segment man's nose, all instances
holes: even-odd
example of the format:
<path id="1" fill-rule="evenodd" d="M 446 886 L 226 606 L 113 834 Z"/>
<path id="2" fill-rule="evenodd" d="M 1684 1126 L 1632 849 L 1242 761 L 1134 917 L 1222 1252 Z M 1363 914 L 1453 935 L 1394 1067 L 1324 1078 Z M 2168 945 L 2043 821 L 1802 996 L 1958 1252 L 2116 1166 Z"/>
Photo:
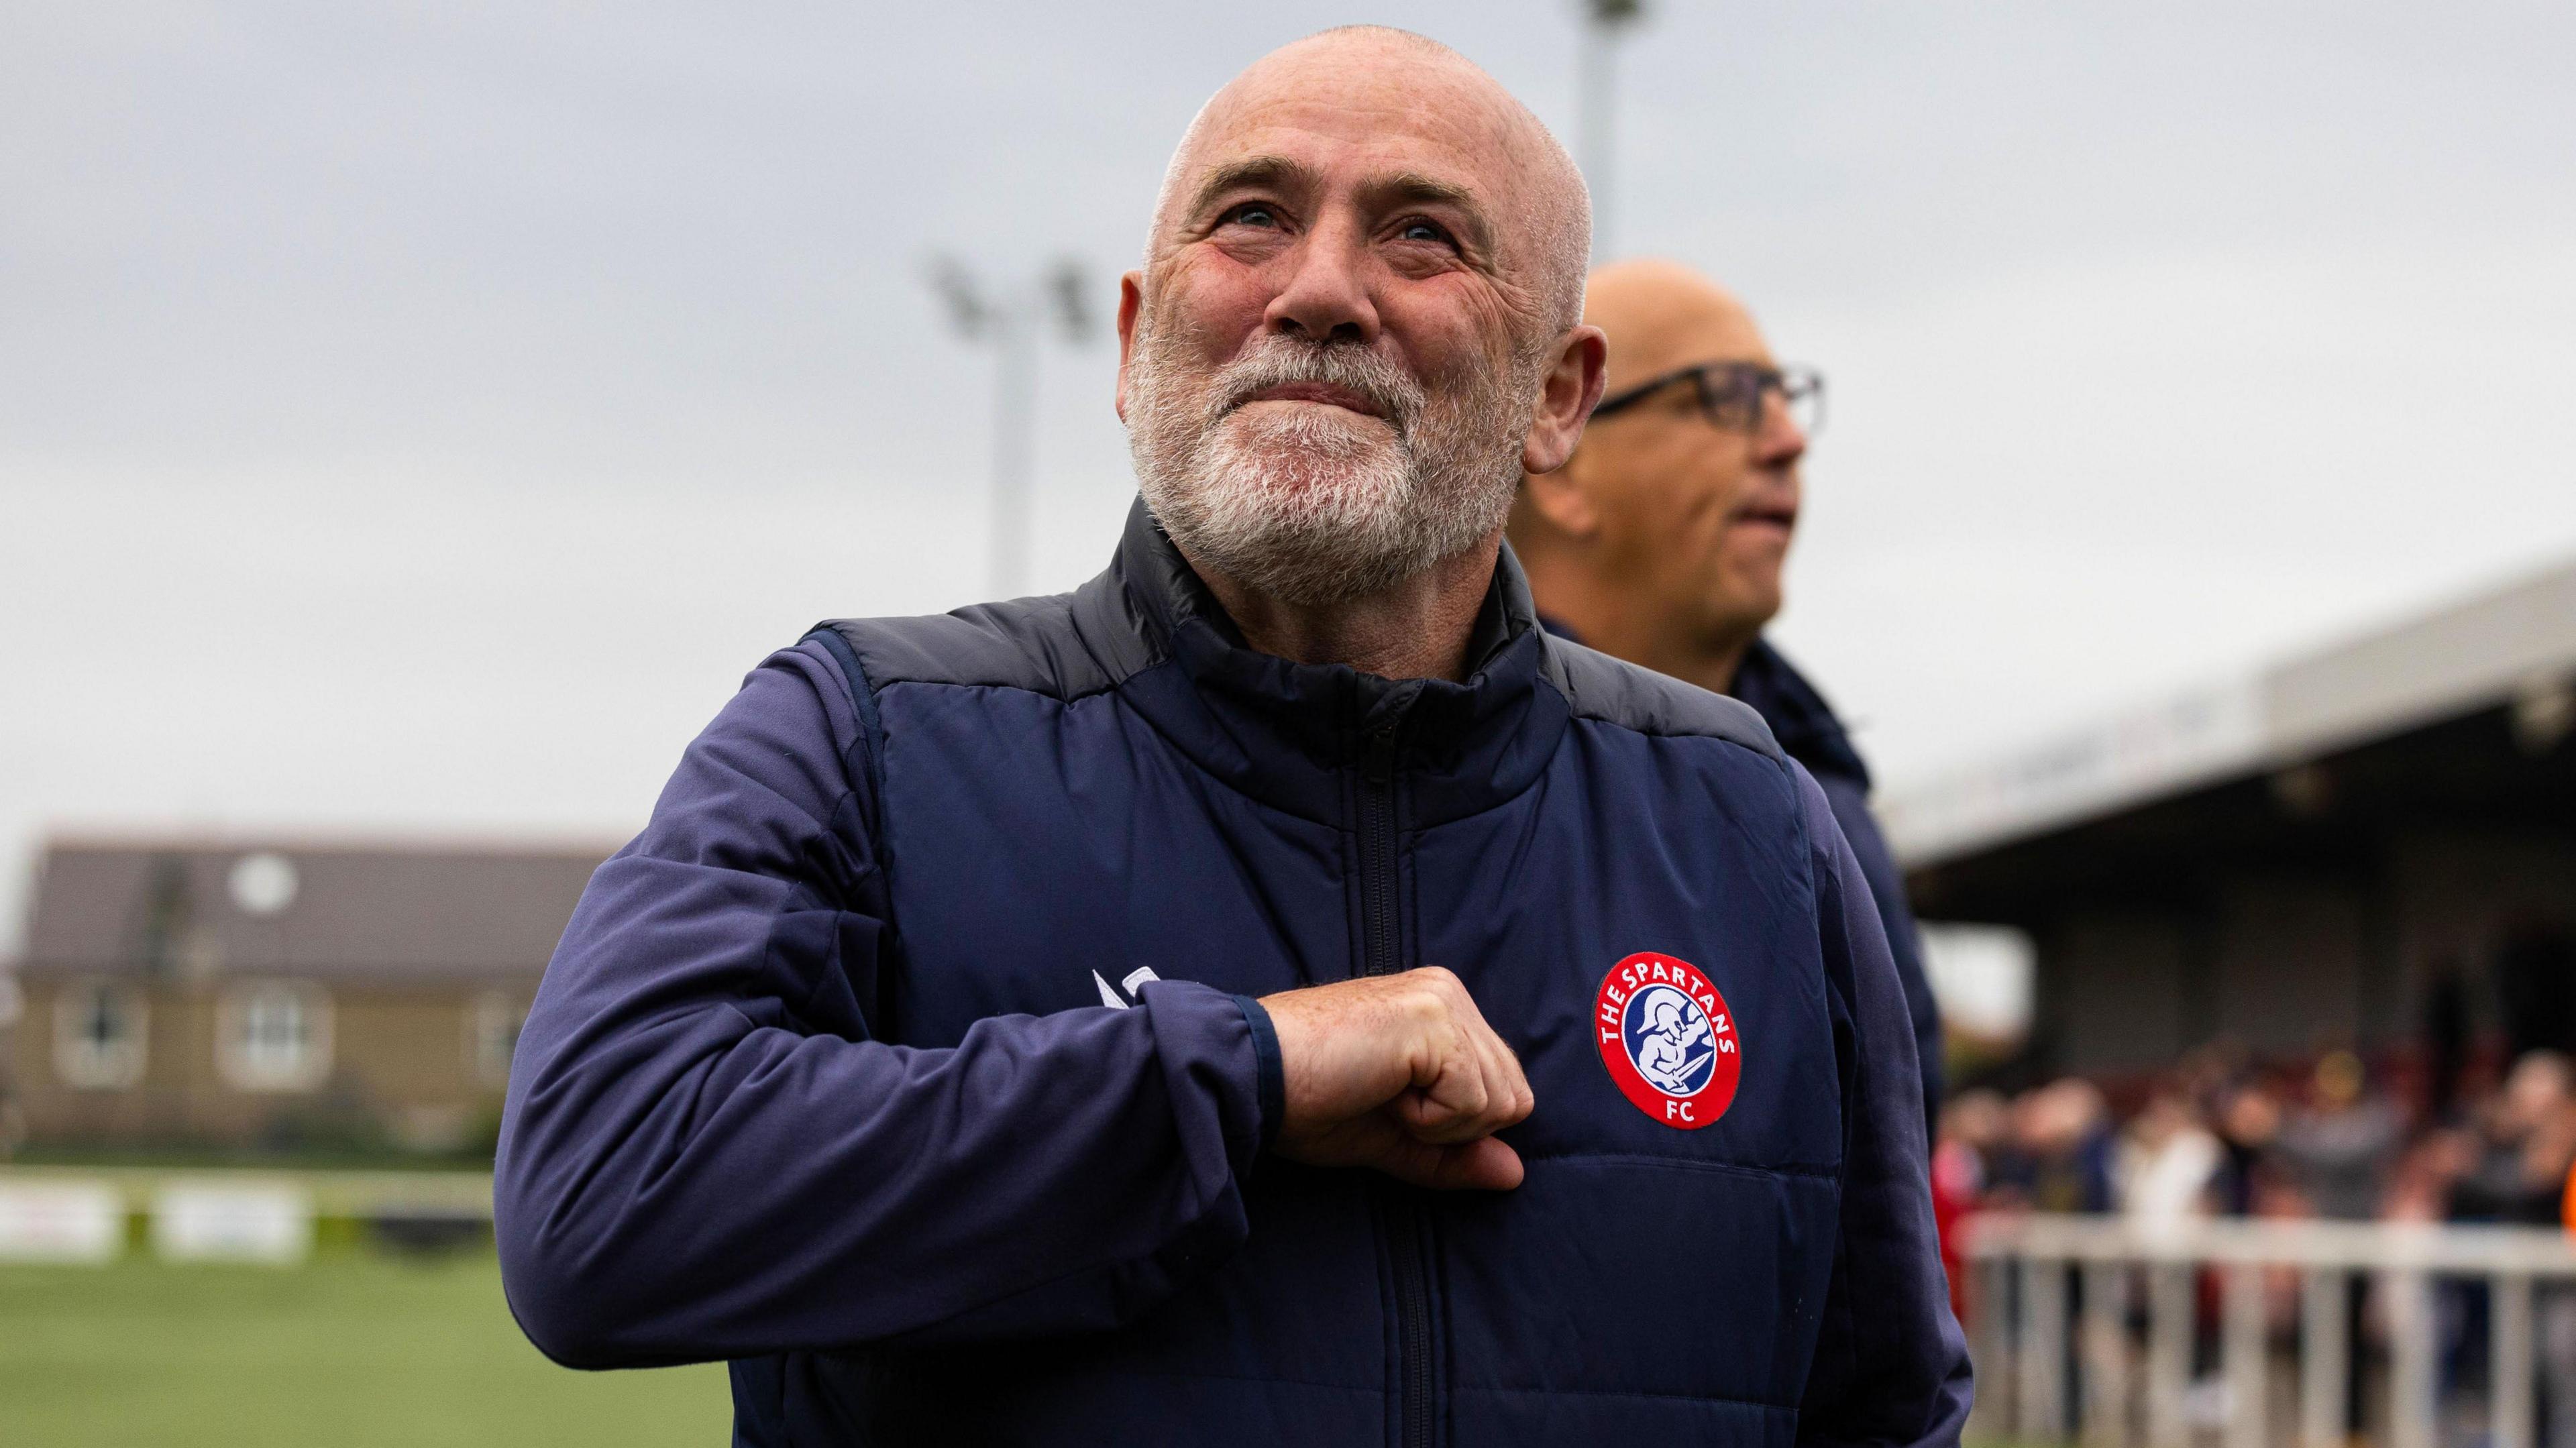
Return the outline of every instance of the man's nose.
<path id="1" fill-rule="evenodd" d="M 1327 226 L 1310 233 L 1283 261 L 1290 271 L 1264 314 L 1266 329 L 1315 343 L 1336 342 L 1375 343 L 1381 324 L 1368 288 L 1366 248 L 1359 237 L 1343 228 Z"/>
<path id="2" fill-rule="evenodd" d="M 1776 391 L 1766 391 L 1762 397 L 1760 422 L 1754 438 L 1753 460 L 1757 465 L 1769 468 L 1785 468 L 1800 460 L 1808 445 L 1808 436 L 1793 414 L 1788 398 Z"/>

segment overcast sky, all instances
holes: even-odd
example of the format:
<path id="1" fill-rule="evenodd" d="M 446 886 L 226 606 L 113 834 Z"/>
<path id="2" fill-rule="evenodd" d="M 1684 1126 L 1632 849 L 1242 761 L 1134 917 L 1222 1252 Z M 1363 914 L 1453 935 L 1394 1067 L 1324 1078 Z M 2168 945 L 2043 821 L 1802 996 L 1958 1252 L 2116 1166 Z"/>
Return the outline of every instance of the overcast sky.
<path id="1" fill-rule="evenodd" d="M 0 940 L 32 845 L 50 827 L 623 835 L 744 669 L 824 615 L 942 610 L 984 594 L 990 356 L 948 334 L 921 271 L 940 249 L 1002 278 L 1079 257 L 1105 313 L 1172 143 L 1204 95 L 1265 49 L 1330 23 L 1379 19 L 1455 44 L 1570 134 L 1575 64 L 1570 0 L 1374 5 L 650 5 L 0 4 Z M 1822 366 L 1832 389 L 1778 637 L 1855 721 L 1886 786 L 2576 552 L 2576 8 L 2553 4 L 2185 3 L 2108 7 L 1984 0 L 1664 0 L 1623 58 L 1614 253 L 1680 256 L 1744 292 L 1782 355 Z M 1131 490 L 1105 335 L 1045 359 L 1035 583 L 1068 588 L 1104 563 Z"/>

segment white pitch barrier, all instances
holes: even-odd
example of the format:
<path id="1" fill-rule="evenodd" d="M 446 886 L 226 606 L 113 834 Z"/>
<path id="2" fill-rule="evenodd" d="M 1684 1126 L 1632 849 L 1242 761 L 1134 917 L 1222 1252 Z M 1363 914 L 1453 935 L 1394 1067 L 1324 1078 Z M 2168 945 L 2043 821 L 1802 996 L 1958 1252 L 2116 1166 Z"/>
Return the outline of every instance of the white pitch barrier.
<path id="1" fill-rule="evenodd" d="M 2557 1371 L 2553 1399 L 2576 1403 L 2576 1361 L 2540 1362 L 2543 1319 L 2576 1307 L 2576 1238 L 2558 1228 L 2268 1220 L 2189 1220 L 2149 1230 L 2114 1217 L 1989 1214 L 1963 1222 L 1969 1279 L 1967 1327 L 1978 1379 L 1970 1438 L 2105 1448 L 2278 1448 L 2344 1448 L 2353 1438 L 2348 1414 L 2356 1373 L 2370 1384 L 2367 1437 L 2387 1448 L 2438 1448 L 2453 1408 L 2464 1407 L 2489 1448 L 2535 1448 L 2541 1380 Z M 2492 1302 L 2492 1342 L 2485 1382 L 2443 1385 L 2436 1291 L 2451 1283 L 2484 1284 Z M 2214 1338 L 2218 1371 L 2195 1387 L 2196 1348 Z M 2365 1292 L 2367 1341 L 2352 1337 L 2354 1291 Z M 2363 1374 L 2365 1349 L 2379 1347 L 2386 1363 Z M 2204 1285 L 2217 1309 L 2201 1319 Z"/>
<path id="2" fill-rule="evenodd" d="M 105 1264 L 120 1256 L 126 1241 L 126 1212 L 123 1194 L 110 1184 L 85 1182 L 0 1183 L 0 1262 L 58 1264 Z"/>
<path id="3" fill-rule="evenodd" d="M 165 1260 L 187 1262 L 236 1262 L 283 1266 L 300 1264 L 312 1254 L 315 1236 L 315 1207 L 312 1192 L 292 1185 L 169 1185 L 155 1194 L 151 1212 L 151 1236 L 156 1253 Z"/>

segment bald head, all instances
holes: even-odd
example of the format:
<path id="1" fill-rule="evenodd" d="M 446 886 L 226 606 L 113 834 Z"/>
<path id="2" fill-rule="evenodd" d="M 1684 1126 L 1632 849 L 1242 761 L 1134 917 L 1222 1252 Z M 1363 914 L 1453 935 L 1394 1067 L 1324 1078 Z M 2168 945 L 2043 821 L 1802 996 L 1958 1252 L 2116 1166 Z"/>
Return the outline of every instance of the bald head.
<path id="1" fill-rule="evenodd" d="M 1584 306 L 1586 320 L 1602 328 L 1610 340 L 1608 393 L 1615 394 L 1683 367 L 1713 360 L 1767 361 L 1770 356 L 1748 310 L 1732 293 L 1695 270 L 1673 261 L 1650 257 L 1605 265 L 1592 273 Z"/>
<path id="2" fill-rule="evenodd" d="M 1521 102 L 1465 57 L 1434 39 L 1391 27 L 1356 25 L 1328 30 L 1282 47 L 1256 61 L 1213 95 L 1190 124 L 1169 163 L 1159 192 L 1146 251 L 1147 282 L 1182 231 L 1192 202 L 1248 159 L 1263 159 L 1255 138 L 1308 130 L 1317 114 L 1336 110 L 1379 131 L 1384 150 L 1394 153 L 1407 141 L 1424 142 L 1465 174 L 1447 181 L 1469 188 L 1489 230 L 1493 261 L 1531 296 L 1535 321 L 1557 333 L 1581 320 L 1591 227 L 1588 192 L 1568 151 Z"/>

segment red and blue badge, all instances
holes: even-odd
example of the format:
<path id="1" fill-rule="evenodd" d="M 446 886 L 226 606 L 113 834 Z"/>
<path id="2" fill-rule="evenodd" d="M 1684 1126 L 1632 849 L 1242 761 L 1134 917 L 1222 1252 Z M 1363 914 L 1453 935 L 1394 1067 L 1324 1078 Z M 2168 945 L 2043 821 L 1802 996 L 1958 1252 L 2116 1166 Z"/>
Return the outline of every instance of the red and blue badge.
<path id="1" fill-rule="evenodd" d="M 1669 955 L 1643 951 L 1620 960 L 1601 983 L 1594 1022 L 1600 1053 L 1610 1076 L 1630 1102 L 1653 1119 L 1677 1129 L 1696 1130 L 1716 1122 L 1730 1107 L 1738 1086 L 1742 1058 L 1737 1023 L 1714 985 L 1696 967 Z"/>

